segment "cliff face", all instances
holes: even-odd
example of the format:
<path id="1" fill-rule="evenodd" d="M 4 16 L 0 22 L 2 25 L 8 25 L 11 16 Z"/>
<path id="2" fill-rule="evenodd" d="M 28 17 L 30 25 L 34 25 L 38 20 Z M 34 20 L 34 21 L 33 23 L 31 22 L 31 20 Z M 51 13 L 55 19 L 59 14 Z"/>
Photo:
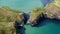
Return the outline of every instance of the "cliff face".
<path id="1" fill-rule="evenodd" d="M 57 1 L 59 0 L 54 0 L 54 2 L 50 3 L 49 3 L 43 8 L 42 9 L 38 8 L 34 9 L 30 14 L 30 17 L 28 21 L 30 24 L 37 24 L 37 20 L 42 19 L 39 17 L 43 17 L 42 18 L 44 17 L 46 18 L 53 19 L 60 19 L 60 6 L 59 8 L 60 5 L 58 4 L 59 5 L 58 7 L 55 3 L 55 1 Z M 58 3 L 59 3 L 60 2 L 58 2 Z M 43 15 L 44 15 L 45 16 L 43 16 Z"/>
<path id="2" fill-rule="evenodd" d="M 37 19 L 38 21 L 40 17 L 42 17 L 43 8 L 36 8 L 32 10 L 30 14 L 30 16 L 27 23 L 31 24 L 32 25 L 38 24 L 37 23 Z"/>
<path id="3" fill-rule="evenodd" d="M 23 19 L 24 15 L 23 16 L 24 13 L 23 12 L 16 10 L 12 10 L 11 8 L 7 7 L 1 7 L 0 10 L 0 34 L 13 34 L 11 33 L 16 34 L 16 29 L 15 31 L 14 25 L 15 21 L 14 23 L 15 20 L 20 20 L 21 22 L 24 18 Z"/>

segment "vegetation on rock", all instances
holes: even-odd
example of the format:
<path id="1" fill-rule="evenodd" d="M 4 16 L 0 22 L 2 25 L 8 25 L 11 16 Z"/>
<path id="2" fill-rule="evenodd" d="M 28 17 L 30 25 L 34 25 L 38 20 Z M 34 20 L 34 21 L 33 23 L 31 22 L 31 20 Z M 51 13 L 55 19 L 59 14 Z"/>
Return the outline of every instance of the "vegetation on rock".
<path id="1" fill-rule="evenodd" d="M 60 6 L 59 8 L 60 5 L 59 4 L 60 0 L 56 0 L 52 1 L 52 2 L 47 4 L 44 8 L 37 8 L 33 9 L 31 13 L 30 12 L 30 17 L 28 21 L 31 22 L 36 22 L 37 20 L 38 19 L 40 18 L 38 17 L 43 17 L 42 14 L 42 12 L 45 18 L 55 19 L 54 18 L 56 19 L 60 19 Z M 58 4 L 58 6 L 57 6 L 55 2 L 59 3 Z"/>
<path id="2" fill-rule="evenodd" d="M 60 0 L 54 0 L 54 4 L 59 7 L 60 7 Z"/>
<path id="3" fill-rule="evenodd" d="M 59 16 L 60 12 L 60 7 L 56 6 L 54 3 L 54 2 L 51 3 L 46 5 L 44 9 L 45 9 L 45 13 L 47 13 L 47 17 L 53 19 L 53 18 L 60 19 L 60 14 Z"/>
<path id="4" fill-rule="evenodd" d="M 17 18 L 21 20 L 23 19 L 20 17 L 23 17 L 23 15 L 19 15 L 19 13 L 23 13 L 23 12 L 16 10 L 10 9 L 12 8 L 7 7 L 3 6 L 5 7 L 1 7 L 0 10 L 0 34 L 16 34 L 16 31 L 14 27 L 14 23 Z"/>
<path id="5" fill-rule="evenodd" d="M 18 14 L 19 13 L 22 11 L 14 10 L 10 9 L 12 8 L 6 7 L 1 7 L 0 10 L 0 22 L 12 22 L 16 19 L 15 18 Z"/>

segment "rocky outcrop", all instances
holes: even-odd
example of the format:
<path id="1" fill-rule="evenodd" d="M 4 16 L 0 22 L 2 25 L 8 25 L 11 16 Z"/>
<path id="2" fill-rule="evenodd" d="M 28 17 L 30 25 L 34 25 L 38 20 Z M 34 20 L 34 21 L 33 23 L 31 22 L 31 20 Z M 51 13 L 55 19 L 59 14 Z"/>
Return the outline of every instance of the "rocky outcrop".
<path id="1" fill-rule="evenodd" d="M 55 4 L 52 3 L 45 6 L 47 7 L 43 8 L 45 9 L 45 13 L 47 16 L 45 17 L 52 19 L 56 18 L 54 19 L 60 19 L 60 8 L 55 5 Z"/>
<path id="2" fill-rule="evenodd" d="M 27 23 L 33 25 L 37 25 L 39 23 L 37 23 L 41 18 L 42 20 L 41 16 L 42 18 L 42 14 L 43 10 L 42 12 L 43 8 L 35 8 L 35 10 L 34 8 L 30 14 L 30 16 Z"/>
<path id="3" fill-rule="evenodd" d="M 1 7 L 0 10 L 0 34 L 16 34 L 16 31 L 14 27 L 15 20 L 22 22 L 24 19 L 24 14 L 26 14 L 20 11 L 10 9 L 12 8 L 6 7 Z"/>
<path id="4" fill-rule="evenodd" d="M 49 19 L 60 19 L 60 7 L 56 5 L 55 5 L 55 3 L 54 4 L 55 0 L 54 0 L 54 2 L 51 3 L 49 3 L 43 8 L 41 10 L 40 8 L 37 8 L 35 9 L 30 13 L 30 18 L 29 18 L 28 23 L 30 23 L 31 25 L 35 25 L 38 24 L 38 21 L 41 21 L 42 19 L 41 19 L 41 16 L 42 18 L 49 18 Z M 58 1 L 58 0 L 55 1 Z M 40 22 L 39 23 L 40 23 Z"/>

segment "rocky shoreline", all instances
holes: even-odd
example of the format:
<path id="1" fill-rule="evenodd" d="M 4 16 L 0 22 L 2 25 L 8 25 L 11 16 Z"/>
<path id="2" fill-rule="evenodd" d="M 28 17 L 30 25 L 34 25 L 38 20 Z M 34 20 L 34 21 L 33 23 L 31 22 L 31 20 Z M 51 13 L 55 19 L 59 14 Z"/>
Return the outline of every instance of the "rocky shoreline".
<path id="1" fill-rule="evenodd" d="M 44 18 L 51 19 L 58 19 L 59 21 L 60 17 L 60 8 L 54 4 L 54 2 L 51 3 L 49 3 L 43 8 L 37 8 L 33 9 L 31 13 L 30 12 L 30 17 L 28 21 L 29 23 L 29 24 L 33 25 L 38 24 L 38 21 L 41 21 L 43 17 L 43 19 L 44 21 Z"/>
<path id="2" fill-rule="evenodd" d="M 13 29 L 14 30 L 15 28 L 13 28 L 14 26 L 13 27 L 14 23 L 10 23 L 10 22 L 14 22 L 15 21 L 15 19 L 17 16 L 20 21 L 24 21 L 24 24 L 30 24 L 30 25 L 34 26 L 42 22 L 41 21 L 45 20 L 45 19 L 57 19 L 60 20 L 60 7 L 58 6 L 56 6 L 54 2 L 50 3 L 47 4 L 44 8 L 36 8 L 34 9 L 29 14 L 27 14 L 21 11 L 13 10 L 8 7 L 2 7 L 2 8 L 0 8 L 0 22 L 6 22 L 6 23 L 2 23 L 2 24 L 0 23 L 1 25 L 4 25 L 4 26 L 0 26 L 3 27 L 0 29 L 3 30 L 2 28 L 6 28 L 6 27 L 9 28 L 10 27 L 10 29 L 8 29 L 12 31 L 11 33 L 15 31 L 12 31 L 11 29 Z M 11 25 L 11 24 L 13 24 Z M 6 30 L 4 29 L 4 30 Z M 18 21 L 18 20 L 17 20 Z M 10 26 L 9 26 L 10 25 Z M 15 33 L 16 33 L 16 32 Z"/>

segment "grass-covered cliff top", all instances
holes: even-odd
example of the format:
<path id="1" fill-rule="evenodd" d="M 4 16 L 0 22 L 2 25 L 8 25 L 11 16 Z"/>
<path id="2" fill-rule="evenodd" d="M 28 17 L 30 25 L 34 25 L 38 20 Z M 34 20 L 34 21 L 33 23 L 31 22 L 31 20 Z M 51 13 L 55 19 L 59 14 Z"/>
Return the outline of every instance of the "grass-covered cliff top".
<path id="1" fill-rule="evenodd" d="M 4 6 L 5 7 L 1 7 L 0 10 L 0 30 L 4 30 L 8 32 L 6 33 L 8 33 L 10 29 L 14 28 L 14 22 L 16 18 L 16 17 L 20 16 L 18 14 L 22 12 L 20 11 L 11 9 L 10 7 Z"/>
<path id="2" fill-rule="evenodd" d="M 37 8 L 33 9 L 31 13 L 30 14 L 32 18 L 30 19 L 35 18 L 41 14 L 42 13 L 46 13 L 48 10 L 48 14 L 46 15 L 51 16 L 51 14 L 55 14 L 55 12 L 58 16 L 60 9 L 60 0 L 54 0 L 53 2 L 49 3 L 43 8 Z"/>
<path id="3" fill-rule="evenodd" d="M 60 7 L 60 0 L 54 0 L 54 4 L 59 7 Z"/>
<path id="4" fill-rule="evenodd" d="M 60 14 L 59 16 L 60 12 L 60 7 L 59 7 L 60 5 L 58 3 L 59 6 L 55 5 L 55 2 L 54 4 L 55 0 L 54 2 L 47 4 L 44 9 L 45 9 L 45 12 L 47 12 L 47 16 L 50 18 L 55 18 L 60 19 Z M 55 1 L 57 2 L 58 0 Z"/>
<path id="5" fill-rule="evenodd" d="M 36 18 L 38 16 L 43 12 L 43 8 L 36 8 L 32 10 L 30 14 L 31 18 L 32 20 L 32 18 Z"/>
<path id="6" fill-rule="evenodd" d="M 0 22 L 12 21 L 14 21 L 14 20 L 18 13 L 22 12 L 20 11 L 11 9 L 10 7 L 4 6 L 0 8 Z"/>

